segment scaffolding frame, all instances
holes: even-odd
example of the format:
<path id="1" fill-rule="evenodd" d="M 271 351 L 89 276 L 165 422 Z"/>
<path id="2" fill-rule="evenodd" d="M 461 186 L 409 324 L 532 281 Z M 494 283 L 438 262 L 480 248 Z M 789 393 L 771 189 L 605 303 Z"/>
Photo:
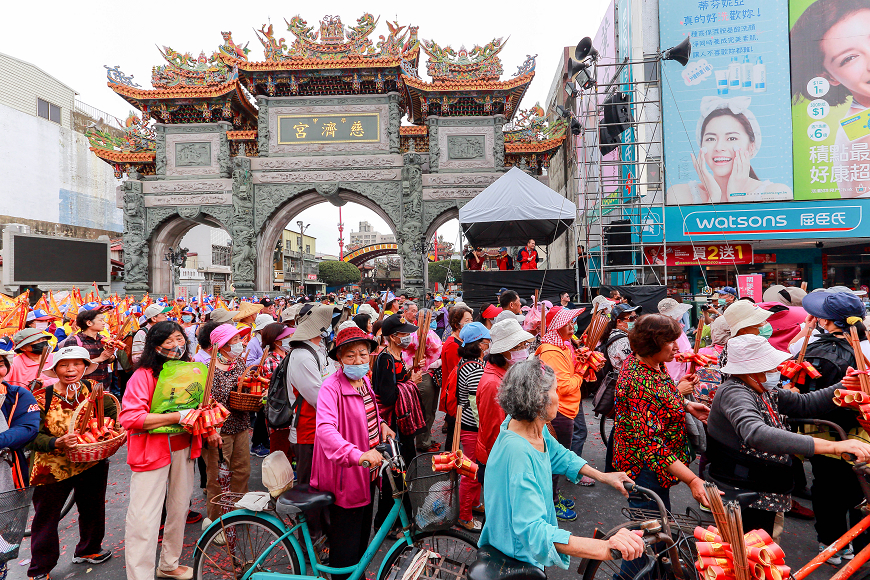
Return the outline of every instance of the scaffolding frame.
<path id="1" fill-rule="evenodd" d="M 602 285 L 667 284 L 666 241 L 664 233 L 665 199 L 661 112 L 661 56 L 653 53 L 640 60 L 625 59 L 612 63 L 594 62 L 595 79 L 609 79 L 595 85 L 579 97 L 577 115 L 581 128 L 582 143 L 576 150 L 578 172 L 575 176 L 578 201 L 578 218 L 575 222 L 574 232 L 578 245 L 585 239 L 586 269 L 586 289 L 589 297 L 593 288 Z M 632 115 L 614 152 L 602 157 L 600 150 L 599 129 L 615 126 L 604 122 L 604 105 L 607 98 L 615 92 L 626 93 Z M 615 223 L 629 220 L 631 224 L 623 225 L 630 234 L 628 243 L 617 243 L 606 233 Z M 647 248 L 660 248 L 664 264 L 654 265 L 649 262 Z M 631 73 L 627 80 L 619 78 L 626 66 Z M 629 263 L 614 263 L 620 257 Z M 581 281 L 578 273 L 578 294 Z"/>

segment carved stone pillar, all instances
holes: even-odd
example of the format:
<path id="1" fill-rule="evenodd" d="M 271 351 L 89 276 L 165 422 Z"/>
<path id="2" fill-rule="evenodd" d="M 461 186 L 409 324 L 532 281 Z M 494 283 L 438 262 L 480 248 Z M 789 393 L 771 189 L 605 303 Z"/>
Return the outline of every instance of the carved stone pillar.
<path id="1" fill-rule="evenodd" d="M 155 171 L 158 176 L 165 176 L 167 159 L 166 154 L 166 138 L 165 127 L 162 123 L 155 126 L 156 149 L 155 154 Z"/>
<path id="2" fill-rule="evenodd" d="M 399 94 L 394 92 L 388 93 L 389 103 L 389 145 L 391 154 L 396 154 L 400 153 L 400 129 L 402 112 L 399 105 Z"/>
<path id="3" fill-rule="evenodd" d="M 424 279 L 423 275 L 425 246 L 423 223 L 422 180 L 422 159 L 420 155 L 412 151 L 403 155 L 402 184 L 402 223 L 397 226 L 397 240 L 403 266 L 403 287 L 409 294 L 423 295 L 424 290 Z"/>
<path id="4" fill-rule="evenodd" d="M 439 169 L 439 164 L 440 150 L 438 138 L 438 131 L 437 118 L 433 117 L 428 117 L 427 122 L 429 133 L 429 165 L 430 173 L 437 173 Z"/>
<path id="5" fill-rule="evenodd" d="M 503 130 L 503 126 L 506 122 L 506 119 L 504 115 L 494 115 L 494 133 L 493 154 L 495 165 L 495 171 L 505 171 L 504 161 L 505 151 L 505 146 Z"/>
<path id="6" fill-rule="evenodd" d="M 262 96 L 257 96 L 258 110 L 258 153 L 259 157 L 269 157 L 269 111 L 268 100 Z"/>
<path id="7" fill-rule="evenodd" d="M 232 275 L 234 287 L 236 292 L 243 295 L 249 295 L 254 291 L 256 267 L 256 251 L 255 247 L 256 233 L 254 228 L 253 195 L 254 191 L 252 181 L 250 157 L 236 157 L 232 159 L 233 169 L 232 175 L 233 181 L 233 213 L 231 221 L 232 251 Z M 266 259 L 272 258 L 270 254 Z"/>
<path id="8" fill-rule="evenodd" d="M 145 214 L 144 201 L 142 193 L 142 182 L 129 180 L 123 184 L 124 196 L 124 232 L 123 237 L 126 293 L 140 296 L 149 290 L 148 279 L 148 242 L 145 232 Z"/>

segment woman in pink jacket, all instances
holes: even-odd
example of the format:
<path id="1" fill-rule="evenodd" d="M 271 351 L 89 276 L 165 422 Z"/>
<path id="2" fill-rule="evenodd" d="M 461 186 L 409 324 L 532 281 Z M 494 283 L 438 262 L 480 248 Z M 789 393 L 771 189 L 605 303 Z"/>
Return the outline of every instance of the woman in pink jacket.
<path id="1" fill-rule="evenodd" d="M 339 362 L 342 368 L 325 379 L 318 395 L 315 439 L 314 443 L 311 482 L 311 488 L 334 493 L 336 500 L 329 508 L 331 523 L 327 534 L 330 540 L 330 565 L 334 567 L 353 566 L 362 558 L 368 545 L 373 516 L 374 481 L 378 466 L 382 463 L 382 455 L 374 448 L 380 441 L 396 435 L 380 418 L 376 400 L 367 377 L 370 353 L 377 345 L 366 333 L 353 324 L 340 330 L 329 356 Z M 342 580 L 349 575 L 334 575 L 332 578 Z M 362 467 L 363 461 L 369 461 L 371 468 Z"/>
<path id="2" fill-rule="evenodd" d="M 170 360 L 190 361 L 184 329 L 173 321 L 164 321 L 154 325 L 147 334 L 143 353 L 127 384 L 119 421 L 129 431 L 127 461 L 133 471 L 130 484 L 130 501 L 126 518 L 125 555 L 128 580 L 153 580 L 155 573 L 154 556 L 156 552 L 162 507 L 166 505 L 166 516 L 159 568 L 156 574 L 157 578 L 192 579 L 193 569 L 179 564 L 183 541 L 185 524 L 193 486 L 194 464 L 202 449 L 202 437 L 181 432 L 173 434 L 150 432 L 161 427 L 176 426 L 190 410 L 162 413 L 151 413 L 153 394 L 164 363 Z M 215 435 L 207 441 L 212 446 L 220 446 L 220 435 Z"/>

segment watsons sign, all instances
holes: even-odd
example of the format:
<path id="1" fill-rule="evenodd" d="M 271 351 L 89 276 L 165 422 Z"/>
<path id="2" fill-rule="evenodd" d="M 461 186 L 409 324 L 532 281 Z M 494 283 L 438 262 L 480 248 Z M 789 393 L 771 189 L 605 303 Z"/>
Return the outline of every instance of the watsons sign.
<path id="1" fill-rule="evenodd" d="M 803 238 L 808 235 L 817 238 L 860 237 L 870 235 L 870 231 L 858 232 L 862 225 L 864 209 L 870 209 L 870 200 L 855 200 L 849 204 L 830 203 L 823 205 L 818 203 L 734 204 L 724 207 L 687 206 L 666 208 L 666 237 L 669 242 L 701 240 L 725 240 L 788 239 Z"/>

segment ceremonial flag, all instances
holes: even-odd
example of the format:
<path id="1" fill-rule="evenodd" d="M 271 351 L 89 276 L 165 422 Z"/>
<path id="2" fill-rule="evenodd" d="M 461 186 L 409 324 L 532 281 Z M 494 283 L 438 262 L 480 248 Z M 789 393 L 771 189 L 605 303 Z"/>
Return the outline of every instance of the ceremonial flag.
<path id="1" fill-rule="evenodd" d="M 54 296 L 53 291 L 49 291 L 48 306 L 49 304 L 48 312 L 53 315 L 62 318 L 63 314 L 55 300 Z"/>

